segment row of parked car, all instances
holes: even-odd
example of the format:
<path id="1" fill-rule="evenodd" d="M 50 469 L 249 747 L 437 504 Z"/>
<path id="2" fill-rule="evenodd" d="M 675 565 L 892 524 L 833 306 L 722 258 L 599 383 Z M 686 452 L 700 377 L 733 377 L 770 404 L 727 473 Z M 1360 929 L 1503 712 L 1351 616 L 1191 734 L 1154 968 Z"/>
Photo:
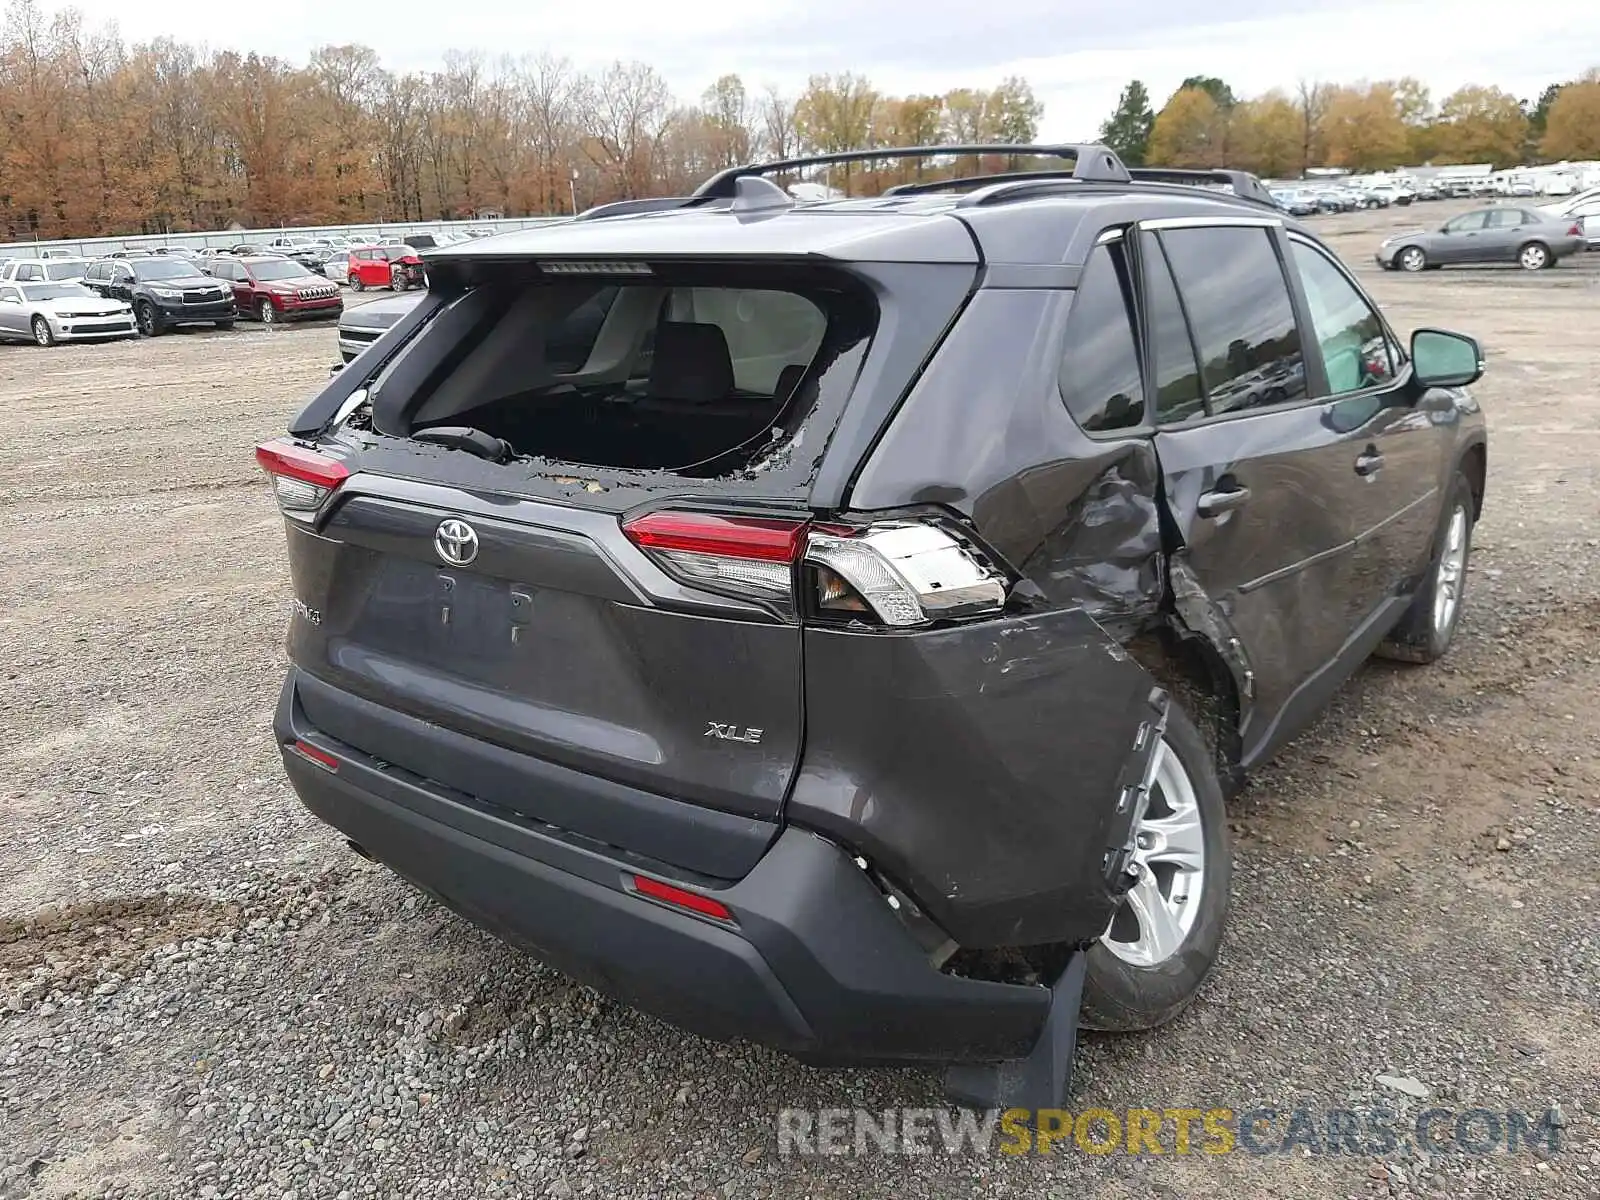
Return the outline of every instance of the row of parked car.
<path id="1" fill-rule="evenodd" d="M 334 245 L 352 239 L 279 240 L 261 245 L 243 243 L 204 254 L 185 247 L 125 250 L 97 259 L 61 256 L 0 259 L 0 340 L 30 340 L 46 347 L 62 341 L 110 340 L 141 335 L 153 337 L 178 327 L 204 324 L 227 330 L 239 319 L 256 319 L 269 326 L 284 321 L 337 317 L 344 311 L 341 283 L 358 292 L 370 287 L 406 291 L 427 286 L 420 250 L 447 243 L 459 235 L 420 234 L 385 244 Z"/>

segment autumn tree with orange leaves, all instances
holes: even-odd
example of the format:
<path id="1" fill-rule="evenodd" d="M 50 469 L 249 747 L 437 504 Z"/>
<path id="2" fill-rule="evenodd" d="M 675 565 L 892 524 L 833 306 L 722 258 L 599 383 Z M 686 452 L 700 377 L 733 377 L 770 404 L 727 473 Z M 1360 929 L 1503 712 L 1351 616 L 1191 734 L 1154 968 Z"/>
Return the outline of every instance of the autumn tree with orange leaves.
<path id="1" fill-rule="evenodd" d="M 797 96 L 750 91 L 737 75 L 724 75 L 691 104 L 674 96 L 665 79 L 647 62 L 618 62 L 588 74 L 554 54 L 513 57 L 451 52 L 432 71 L 396 73 L 364 46 L 322 46 L 302 64 L 254 53 L 204 51 L 168 37 L 129 47 L 111 30 L 87 28 L 71 10 L 47 17 L 36 0 L 10 0 L 0 38 L 0 241 L 207 229 L 469 218 L 480 213 L 553 214 L 625 197 L 685 193 L 712 172 L 737 162 L 878 145 L 1018 144 L 1036 140 L 1043 107 L 1024 78 L 924 95 L 891 96 L 857 73 L 816 75 Z M 1193 75 L 1137 134 L 1150 164 L 1241 167 L 1277 177 L 1327 162 L 1362 169 L 1429 160 L 1515 162 L 1528 152 L 1570 157 L 1600 156 L 1600 77 L 1592 75 L 1548 90 L 1532 124 L 1516 99 L 1492 87 L 1465 87 L 1435 107 L 1415 79 L 1339 86 L 1302 82 L 1295 92 L 1239 98 L 1215 76 Z M 880 160 L 816 174 L 851 193 L 983 170 L 1061 165 L 1002 152 L 981 159 Z"/>

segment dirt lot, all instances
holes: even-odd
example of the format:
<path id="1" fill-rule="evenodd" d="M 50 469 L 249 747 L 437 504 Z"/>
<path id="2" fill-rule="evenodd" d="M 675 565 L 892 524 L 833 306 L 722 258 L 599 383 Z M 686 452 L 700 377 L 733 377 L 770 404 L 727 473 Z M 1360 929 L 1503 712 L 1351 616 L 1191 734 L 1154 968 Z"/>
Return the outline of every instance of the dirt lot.
<path id="1" fill-rule="evenodd" d="M 1079 1051 L 1077 1108 L 1395 1108 L 1405 1122 L 1426 1108 L 1561 1111 L 1561 1150 L 1504 1154 L 1087 1155 L 788 1158 L 775 1154 L 775 1114 L 781 1107 L 936 1105 L 940 1092 L 930 1072 L 819 1072 L 752 1048 L 715 1046 L 662 1027 L 513 954 L 354 856 L 301 809 L 282 780 L 269 734 L 288 601 L 278 515 L 249 454 L 317 388 L 336 352 L 331 328 L 192 333 L 109 347 L 0 347 L 0 498 L 7 566 L 0 584 L 0 787 L 8 833 L 0 854 L 0 1196 L 272 1197 L 747 1196 L 1600 1196 L 1600 755 L 1600 486 L 1600 253 L 1535 276 L 1507 268 L 1387 276 L 1370 262 L 1381 229 L 1444 217 L 1451 205 L 1323 220 L 1320 224 L 1404 331 L 1430 324 L 1477 333 L 1492 363 L 1478 392 L 1491 421 L 1490 478 L 1460 641 L 1435 669 L 1369 666 L 1322 722 L 1257 779 L 1235 807 L 1235 914 L 1224 962 L 1199 1002 L 1175 1026 L 1148 1037 L 1089 1037 Z"/>

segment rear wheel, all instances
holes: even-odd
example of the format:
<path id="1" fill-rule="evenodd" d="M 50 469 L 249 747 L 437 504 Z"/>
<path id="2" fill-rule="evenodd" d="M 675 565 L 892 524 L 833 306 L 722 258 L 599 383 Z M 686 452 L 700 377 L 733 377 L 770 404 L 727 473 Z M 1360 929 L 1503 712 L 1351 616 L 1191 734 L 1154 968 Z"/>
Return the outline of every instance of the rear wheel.
<path id="1" fill-rule="evenodd" d="M 40 347 L 49 347 L 56 344 L 56 338 L 46 318 L 41 315 L 34 317 L 32 321 L 32 330 L 34 339 Z"/>
<path id="2" fill-rule="evenodd" d="M 1518 261 L 1520 266 L 1527 270 L 1534 271 L 1545 269 L 1553 265 L 1554 259 L 1547 247 L 1540 243 L 1532 242 L 1523 246 L 1518 253 Z"/>
<path id="3" fill-rule="evenodd" d="M 1436 535 L 1431 570 L 1407 612 L 1377 651 L 1381 657 L 1416 663 L 1432 663 L 1444 655 L 1451 644 L 1459 618 L 1469 560 L 1475 508 L 1471 486 L 1465 475 L 1458 474 L 1449 494 Z"/>
<path id="4" fill-rule="evenodd" d="M 1408 272 L 1418 272 L 1429 266 L 1426 254 L 1419 246 L 1408 246 L 1401 250 L 1396 259 L 1398 266 Z"/>
<path id="5" fill-rule="evenodd" d="M 1213 967 L 1221 945 L 1228 907 L 1231 866 L 1222 795 L 1211 748 L 1175 700 L 1171 706 L 1147 810 L 1136 831 L 1138 876 L 1102 938 L 1088 950 L 1081 1019 L 1087 1028 L 1112 1031 L 1145 1030 L 1169 1021 L 1189 1004 Z"/>

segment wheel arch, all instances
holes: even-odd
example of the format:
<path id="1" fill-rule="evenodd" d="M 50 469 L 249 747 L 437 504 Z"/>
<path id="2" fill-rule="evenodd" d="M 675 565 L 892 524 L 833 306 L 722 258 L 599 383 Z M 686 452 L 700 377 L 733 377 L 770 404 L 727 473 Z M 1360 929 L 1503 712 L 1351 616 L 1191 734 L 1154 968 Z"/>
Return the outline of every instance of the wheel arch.
<path id="1" fill-rule="evenodd" d="M 1473 520 L 1478 520 L 1482 513 L 1486 489 L 1487 451 L 1486 441 L 1478 440 L 1466 446 L 1458 457 L 1453 474 L 1460 473 L 1467 477 L 1473 500 Z"/>
<path id="2" fill-rule="evenodd" d="M 1242 789 L 1244 779 L 1241 735 L 1243 712 L 1235 671 L 1220 651 L 1203 633 L 1193 631 L 1174 613 L 1165 623 L 1149 626 L 1124 644 L 1126 651 L 1183 707 L 1210 745 L 1225 798 L 1231 798 Z"/>

